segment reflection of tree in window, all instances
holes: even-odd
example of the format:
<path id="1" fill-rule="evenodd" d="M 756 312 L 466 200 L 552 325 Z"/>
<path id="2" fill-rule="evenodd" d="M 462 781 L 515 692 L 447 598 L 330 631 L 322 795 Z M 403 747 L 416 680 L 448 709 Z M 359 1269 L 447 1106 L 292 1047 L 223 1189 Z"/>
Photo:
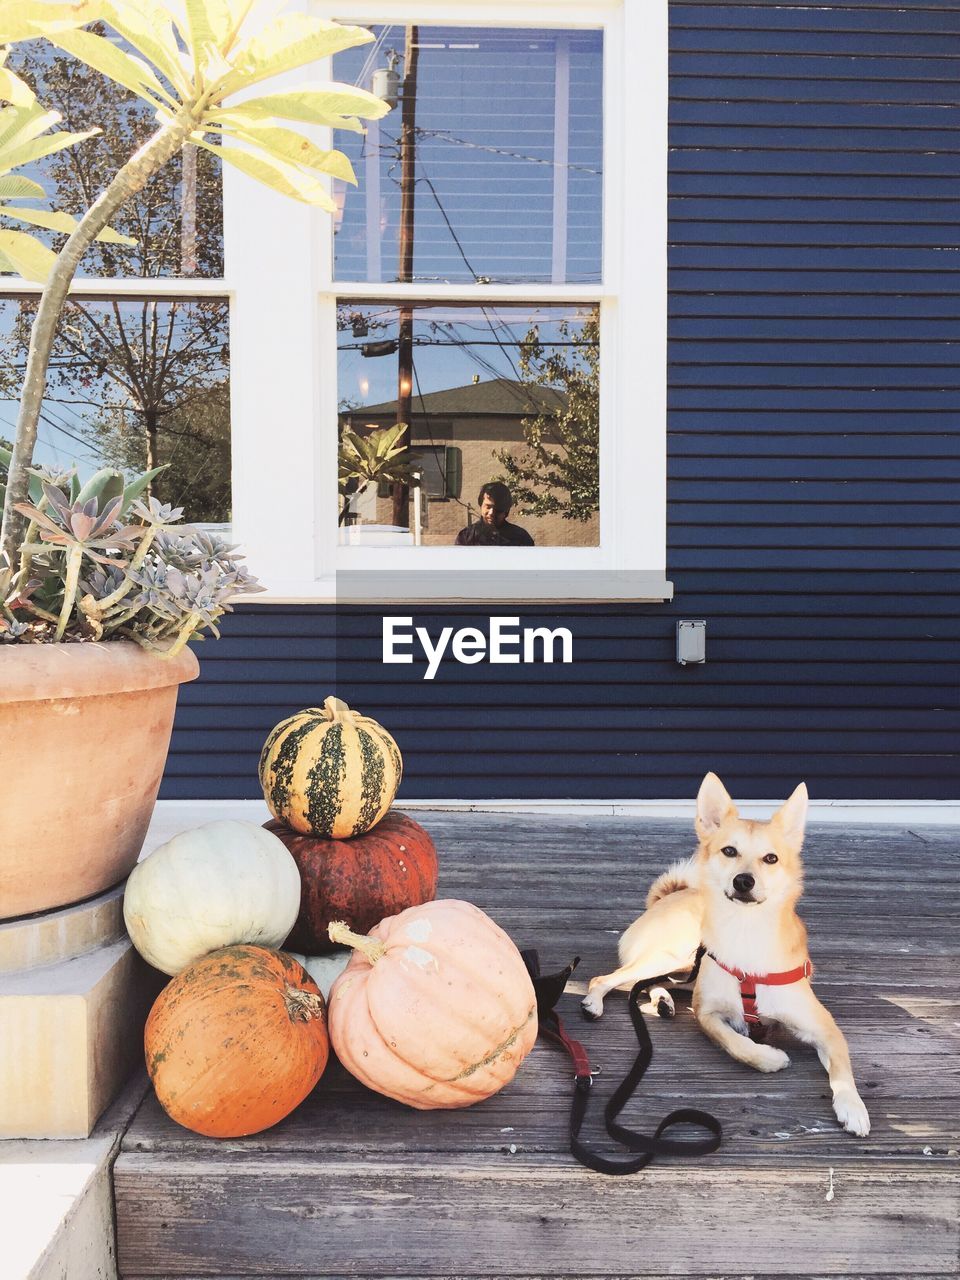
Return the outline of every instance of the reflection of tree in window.
<path id="1" fill-rule="evenodd" d="M 599 510 L 599 320 L 596 313 L 576 328 L 564 320 L 558 325 L 563 345 L 541 343 L 538 326 L 531 327 L 520 345 L 519 364 L 524 386 L 552 389 L 557 392 L 557 409 L 523 419 L 525 449 L 521 452 L 497 451 L 496 458 L 505 470 L 499 478 L 509 486 L 519 509 L 525 514 L 541 516 L 556 513 L 569 520 L 586 521 Z"/>
<path id="2" fill-rule="evenodd" d="M 102 464 L 137 470 L 168 464 L 151 488 L 156 497 L 185 506 L 188 519 L 221 522 L 230 517 L 230 446 L 227 362 L 227 304 L 219 299 L 124 300 L 68 304 L 54 349 L 41 430 L 50 449 L 91 467 Z M 136 248 L 96 242 L 84 256 L 83 275 L 105 277 L 218 277 L 223 272 L 221 184 L 217 157 L 188 146 L 118 212 L 111 225 L 136 240 Z M 16 48 L 16 68 L 33 86 L 45 105 L 62 113 L 66 128 L 79 131 L 97 126 L 101 134 L 36 163 L 37 176 L 45 179 L 52 206 L 78 216 L 92 203 L 109 178 L 156 129 L 149 107 L 89 68 L 45 46 L 31 43 Z M 23 300 L 16 319 L 6 323 L 1 341 L 10 365 L 23 370 L 35 304 Z M 63 238 L 48 232 L 50 247 L 58 248 Z"/>
<path id="3" fill-rule="evenodd" d="M 162 500 L 185 506 L 187 519 L 220 522 L 230 519 L 230 458 L 228 356 L 228 303 L 220 298 L 178 301 L 120 299 L 109 302 L 71 300 L 66 307 L 51 361 L 43 417 L 44 429 L 67 459 L 140 471 L 165 463 L 168 468 L 153 481 L 152 492 Z M 8 299 L 3 308 L 19 308 L 0 340 L 4 363 L 22 374 L 36 301 Z"/>

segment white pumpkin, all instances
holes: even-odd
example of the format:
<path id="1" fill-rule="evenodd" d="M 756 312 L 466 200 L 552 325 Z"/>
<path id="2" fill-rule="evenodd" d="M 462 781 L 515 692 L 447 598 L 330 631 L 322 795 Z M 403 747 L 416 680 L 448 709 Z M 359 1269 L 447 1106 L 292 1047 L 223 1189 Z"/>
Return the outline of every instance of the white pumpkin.
<path id="1" fill-rule="evenodd" d="M 127 882 L 124 899 L 124 918 L 128 932 L 138 952 L 154 967 L 173 976 L 204 955 L 225 946 L 247 943 L 279 948 L 291 931 L 299 911 L 302 881 L 295 860 L 279 838 L 259 825 L 224 819 L 183 832 L 156 849 L 134 868 Z"/>

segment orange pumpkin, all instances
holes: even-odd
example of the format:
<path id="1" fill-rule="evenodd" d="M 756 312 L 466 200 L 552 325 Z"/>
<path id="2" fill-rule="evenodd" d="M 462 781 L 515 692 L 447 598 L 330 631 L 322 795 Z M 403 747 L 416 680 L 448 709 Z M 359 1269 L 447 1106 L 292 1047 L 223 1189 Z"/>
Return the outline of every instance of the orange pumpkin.
<path id="1" fill-rule="evenodd" d="M 145 1041 L 147 1069 L 162 1107 L 172 1119 L 192 1131 L 212 1137 L 238 1137 L 260 1132 L 282 1120 L 311 1092 L 323 1073 L 329 1052 L 324 1000 L 315 982 L 291 955 L 252 945 L 240 945 L 213 951 L 185 969 L 162 990 L 146 1022 Z"/>
<path id="2" fill-rule="evenodd" d="M 331 1042 L 344 1067 L 369 1088 L 418 1109 L 465 1107 L 488 1098 L 509 1083 L 536 1040 L 538 1024 L 534 987 L 518 950 L 508 935 L 477 907 L 458 900 L 439 900 L 410 908 L 379 923 L 366 938 L 355 934 L 341 923 L 330 924 L 330 940 L 356 948 L 349 964 L 331 987 L 329 1006 Z"/>

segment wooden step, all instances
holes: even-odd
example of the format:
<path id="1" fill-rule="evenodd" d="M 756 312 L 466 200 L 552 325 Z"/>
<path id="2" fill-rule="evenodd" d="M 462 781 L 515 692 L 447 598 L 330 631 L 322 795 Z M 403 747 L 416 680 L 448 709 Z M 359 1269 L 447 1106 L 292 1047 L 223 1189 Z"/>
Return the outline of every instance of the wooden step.
<path id="1" fill-rule="evenodd" d="M 124 1280 L 352 1277 L 356 1280 L 441 1277 L 598 1278 L 831 1276 L 944 1277 L 960 1274 L 960 1004 L 957 981 L 960 862 L 955 841 L 918 844 L 909 875 L 904 875 L 904 833 L 879 828 L 814 843 L 807 869 L 815 888 L 805 914 L 818 964 L 817 988 L 845 1031 L 874 1130 L 865 1140 L 842 1133 L 833 1116 L 826 1077 L 812 1049 L 787 1043 L 792 1065 L 776 1075 L 759 1075 L 734 1062 L 706 1040 L 683 1004 L 674 1020 L 652 1020 L 653 1063 L 623 1122 L 648 1134 L 666 1113 L 681 1105 L 707 1108 L 724 1124 L 721 1150 L 696 1161 L 662 1160 L 633 1177 L 611 1178 L 585 1171 L 569 1154 L 566 1134 L 573 1075 L 563 1054 L 540 1041 L 514 1081 L 496 1098 L 461 1112 L 417 1112 L 366 1091 L 333 1062 L 316 1090 L 290 1117 L 267 1133 L 233 1141 L 206 1140 L 172 1124 L 149 1093 L 126 1134 L 115 1168 L 119 1266 Z M 690 842 L 685 827 L 651 834 L 647 824 L 468 814 L 419 814 L 441 851 L 440 896 L 467 896 L 508 927 L 518 943 L 539 946 L 546 968 L 559 967 L 578 951 L 583 978 L 610 968 L 618 933 L 632 918 L 610 887 L 635 881 L 637 908 L 652 877 Z M 563 997 L 561 1015 L 602 1070 L 594 1083 L 585 1137 L 607 1153 L 612 1149 L 602 1129 L 602 1106 L 636 1053 L 624 995 L 613 994 L 599 1023 L 582 1021 L 576 996 Z"/>

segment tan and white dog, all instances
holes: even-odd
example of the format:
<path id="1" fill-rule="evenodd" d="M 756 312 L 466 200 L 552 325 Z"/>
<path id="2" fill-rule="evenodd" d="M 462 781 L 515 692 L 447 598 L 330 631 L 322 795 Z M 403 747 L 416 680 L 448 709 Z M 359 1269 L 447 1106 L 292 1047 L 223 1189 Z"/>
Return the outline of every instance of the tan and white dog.
<path id="1" fill-rule="evenodd" d="M 868 1114 L 856 1088 L 845 1038 L 811 988 L 806 930 L 795 909 L 802 892 L 801 852 L 808 802 L 806 786 L 802 783 L 768 822 L 742 819 L 718 776 L 706 775 L 698 793 L 696 827 L 700 847 L 690 859 L 676 864 L 655 881 L 647 897 L 647 911 L 628 928 L 619 941 L 620 968 L 590 981 L 582 1006 L 587 1017 L 600 1018 L 608 991 L 629 990 L 640 980 L 691 971 L 701 941 L 706 949 L 694 990 L 693 1009 L 703 1031 L 735 1059 L 766 1073 L 781 1070 L 790 1063 L 784 1050 L 749 1039 L 747 1019 L 779 1024 L 802 1042 L 813 1045 L 830 1079 L 835 1116 L 846 1131 L 863 1136 L 871 1129 Z M 673 1006 L 667 990 L 655 987 L 650 998 L 661 1013 L 672 1014 Z"/>

